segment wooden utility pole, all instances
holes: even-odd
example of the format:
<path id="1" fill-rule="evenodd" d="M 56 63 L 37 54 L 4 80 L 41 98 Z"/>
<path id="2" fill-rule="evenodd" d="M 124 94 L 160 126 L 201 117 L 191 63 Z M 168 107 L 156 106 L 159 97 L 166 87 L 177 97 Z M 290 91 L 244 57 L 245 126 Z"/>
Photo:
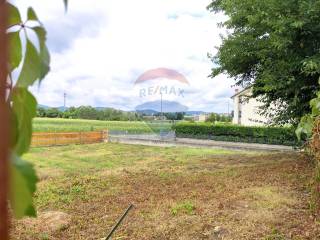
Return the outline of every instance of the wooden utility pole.
<path id="1" fill-rule="evenodd" d="M 161 93 L 161 120 L 163 120 L 163 95 L 161 91 L 160 95 Z"/>
<path id="2" fill-rule="evenodd" d="M 9 240 L 8 228 L 9 230 L 8 210 L 7 206 L 8 192 L 8 177 L 9 179 L 8 170 L 9 144 L 10 133 L 9 130 L 9 111 L 8 106 L 6 100 L 7 91 L 8 61 L 8 44 L 6 30 L 7 32 L 7 21 L 8 17 L 6 0 L 0 0 L 0 240 Z"/>

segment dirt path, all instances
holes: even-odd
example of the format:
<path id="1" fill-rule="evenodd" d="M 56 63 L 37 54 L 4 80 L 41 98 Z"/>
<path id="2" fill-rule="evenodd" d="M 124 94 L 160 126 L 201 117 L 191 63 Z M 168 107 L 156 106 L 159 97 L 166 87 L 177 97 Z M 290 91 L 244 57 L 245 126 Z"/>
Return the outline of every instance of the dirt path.
<path id="1" fill-rule="evenodd" d="M 294 151 L 293 147 L 288 146 L 263 144 L 251 143 L 229 142 L 221 141 L 207 140 L 184 138 L 177 138 L 174 140 L 166 140 L 164 139 L 160 140 L 158 136 L 153 137 L 149 135 L 144 136 L 142 135 L 125 135 L 121 136 L 110 136 L 109 140 L 112 142 L 116 142 L 128 144 L 139 144 L 149 146 L 165 146 L 163 147 L 172 146 L 176 146 L 197 147 L 222 149 L 242 150 L 265 151 L 277 151 L 290 152 Z"/>

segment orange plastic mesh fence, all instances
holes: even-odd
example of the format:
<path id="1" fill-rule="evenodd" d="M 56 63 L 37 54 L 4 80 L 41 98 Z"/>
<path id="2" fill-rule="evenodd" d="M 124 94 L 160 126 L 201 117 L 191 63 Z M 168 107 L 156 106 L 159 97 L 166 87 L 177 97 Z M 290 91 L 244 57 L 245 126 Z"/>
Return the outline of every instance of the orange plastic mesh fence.
<path id="1" fill-rule="evenodd" d="M 50 132 L 34 133 L 32 139 L 32 143 L 30 144 L 34 147 L 41 146 L 55 146 L 73 144 L 81 144 L 98 143 L 108 141 L 108 131 L 97 131 L 93 132 Z"/>

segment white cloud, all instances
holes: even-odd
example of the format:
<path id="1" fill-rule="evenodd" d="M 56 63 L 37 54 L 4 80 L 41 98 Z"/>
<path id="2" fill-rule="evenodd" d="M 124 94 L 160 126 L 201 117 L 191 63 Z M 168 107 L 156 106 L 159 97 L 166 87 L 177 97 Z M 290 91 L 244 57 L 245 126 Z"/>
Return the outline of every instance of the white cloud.
<path id="1" fill-rule="evenodd" d="M 217 23 L 226 18 L 220 14 L 216 15 L 207 11 L 206 7 L 211 0 L 112 0 L 70 1 L 69 11 L 65 15 L 62 1 L 42 0 L 21 0 L 16 3 L 21 9 L 25 9 L 29 5 L 33 6 L 48 30 L 49 42 L 52 60 L 52 70 L 43 82 L 39 92 L 37 88 L 32 89 L 41 104 L 56 106 L 62 105 L 64 90 L 68 95 L 68 105 L 87 105 L 115 107 L 127 110 L 134 109 L 139 102 L 138 93 L 134 91 L 133 83 L 141 73 L 150 69 L 161 67 L 172 68 L 184 74 L 189 81 L 191 89 L 182 102 L 193 110 L 200 110 L 226 112 L 229 98 L 232 94 L 231 85 L 235 82 L 222 74 L 214 79 L 207 78 L 213 65 L 207 57 L 208 52 L 215 53 L 214 47 L 220 44 L 219 34 L 224 30 L 217 28 Z"/>

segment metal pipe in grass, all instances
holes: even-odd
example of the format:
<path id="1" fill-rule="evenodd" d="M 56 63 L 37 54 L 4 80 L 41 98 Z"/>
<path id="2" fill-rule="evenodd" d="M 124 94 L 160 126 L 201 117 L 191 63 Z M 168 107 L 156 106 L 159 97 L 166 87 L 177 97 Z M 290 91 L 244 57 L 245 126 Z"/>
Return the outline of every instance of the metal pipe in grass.
<path id="1" fill-rule="evenodd" d="M 127 209 L 125 212 L 120 218 L 117 222 L 113 227 L 111 231 L 109 233 L 106 238 L 102 239 L 105 240 L 111 240 L 112 235 L 113 235 L 122 222 L 128 214 L 130 211 L 134 206 L 132 203 Z"/>

